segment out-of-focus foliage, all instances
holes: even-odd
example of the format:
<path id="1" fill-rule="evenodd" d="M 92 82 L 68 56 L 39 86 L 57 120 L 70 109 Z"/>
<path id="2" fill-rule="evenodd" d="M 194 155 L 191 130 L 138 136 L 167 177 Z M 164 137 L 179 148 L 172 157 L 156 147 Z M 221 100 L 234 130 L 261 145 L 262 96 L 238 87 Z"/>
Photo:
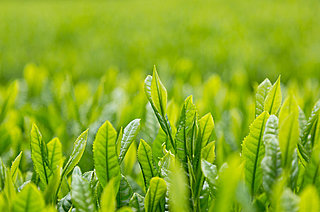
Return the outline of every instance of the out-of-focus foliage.
<path id="1" fill-rule="evenodd" d="M 262 0 L 237 1 L 233 0 L 221 1 L 217 0 L 191 1 L 174 0 L 156 1 L 131 0 L 119 1 L 77 1 L 1 0 L 0 5 L 0 80 L 5 80 L 22 75 L 22 68 L 31 61 L 47 69 L 49 77 L 53 73 L 72 73 L 74 79 L 94 78 L 110 68 L 127 74 L 135 70 L 143 70 L 145 74 L 153 64 L 157 64 L 164 75 L 169 88 L 187 81 L 193 85 L 202 83 L 213 71 L 221 74 L 224 79 L 232 80 L 232 73 L 239 72 L 249 73 L 250 80 L 262 81 L 267 74 L 273 81 L 280 73 L 285 81 L 293 77 L 297 79 L 312 77 L 319 78 L 316 74 L 320 66 L 320 48 L 318 40 L 320 32 L 320 6 L 317 0 L 277 1 Z M 38 79 L 46 76 L 37 74 Z M 172 76 L 179 80 L 172 81 Z"/>

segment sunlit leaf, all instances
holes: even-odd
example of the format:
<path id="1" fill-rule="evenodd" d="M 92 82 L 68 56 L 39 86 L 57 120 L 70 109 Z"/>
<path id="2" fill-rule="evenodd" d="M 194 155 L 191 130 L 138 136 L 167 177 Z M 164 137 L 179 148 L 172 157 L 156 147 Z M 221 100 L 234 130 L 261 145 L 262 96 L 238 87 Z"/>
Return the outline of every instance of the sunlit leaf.
<path id="1" fill-rule="evenodd" d="M 68 161 L 64 167 L 62 174 L 63 177 L 73 170 L 73 168 L 77 165 L 80 160 L 82 156 L 86 146 L 88 133 L 88 129 L 82 133 L 76 140 L 74 143 L 73 150 L 70 156 Z"/>
<path id="2" fill-rule="evenodd" d="M 43 189 L 48 182 L 49 175 L 48 170 L 47 168 L 49 163 L 48 158 L 48 151 L 46 143 L 43 141 L 42 136 L 38 128 L 35 124 L 33 124 L 31 132 L 31 156 L 34 166 L 35 170 L 39 176 L 43 186 L 42 185 Z"/>
<path id="3" fill-rule="evenodd" d="M 256 117 L 260 115 L 264 110 L 264 106 L 265 100 L 270 89 L 272 85 L 269 79 L 267 77 L 258 87 L 256 93 L 256 102 L 255 113 Z"/>
<path id="4" fill-rule="evenodd" d="M 11 173 L 13 181 L 14 183 L 16 180 L 19 168 L 21 158 L 22 154 L 22 152 L 19 153 L 19 154 L 12 163 L 11 168 Z"/>
<path id="5" fill-rule="evenodd" d="M 156 176 L 156 172 L 154 163 L 152 153 L 151 147 L 143 140 L 141 138 L 137 153 L 138 157 L 139 164 L 140 164 L 144 179 L 146 190 L 149 186 L 149 183 L 152 177 Z"/>
<path id="6" fill-rule="evenodd" d="M 280 76 L 270 89 L 265 99 L 264 107 L 264 111 L 267 111 L 270 115 L 272 114 L 276 114 L 278 111 L 281 105 L 282 100 L 282 96 L 280 84 Z"/>
<path id="7" fill-rule="evenodd" d="M 312 186 L 307 186 L 302 192 L 300 198 L 299 208 L 299 212 L 305 212 L 318 211 L 320 210 L 319 195 L 317 194 L 317 190 Z"/>
<path id="8" fill-rule="evenodd" d="M 13 212 L 42 212 L 45 206 L 45 204 L 41 193 L 33 184 L 29 183 L 30 184 L 26 185 L 16 197 L 13 206 Z"/>
<path id="9" fill-rule="evenodd" d="M 119 157 L 119 162 L 121 163 L 125 156 L 125 155 L 129 148 L 131 144 L 135 139 L 139 131 L 140 125 L 140 119 L 135 119 L 127 125 L 124 129 L 123 136 L 122 136 L 120 152 Z"/>
<path id="10" fill-rule="evenodd" d="M 116 154 L 116 147 L 115 143 L 116 143 L 117 134 L 115 130 L 109 121 L 106 121 L 99 129 L 96 135 L 93 145 L 93 151 L 94 163 L 96 171 L 99 181 L 103 186 L 107 186 L 106 185 L 111 178 L 115 177 L 120 175 L 120 167 L 118 162 L 118 158 Z"/>
<path id="11" fill-rule="evenodd" d="M 298 123 L 299 110 L 298 106 L 295 100 L 292 96 L 289 96 L 285 101 L 281 109 L 279 117 L 279 142 L 282 158 L 282 163 L 284 167 L 291 165 L 292 157 L 294 151 L 299 141 L 299 121 Z"/>
<path id="12" fill-rule="evenodd" d="M 157 206 L 159 202 L 164 196 L 166 192 L 167 188 L 166 182 L 162 179 L 158 177 L 155 177 L 150 180 L 150 186 L 145 197 L 144 204 L 145 202 L 145 211 L 148 212 L 153 212 L 157 210 Z"/>
<path id="13" fill-rule="evenodd" d="M 268 112 L 264 112 L 258 116 L 250 126 L 250 132 L 248 136 L 244 139 L 243 143 L 242 156 L 245 162 L 245 180 L 250 189 L 251 194 L 254 195 L 260 186 L 262 182 L 262 173 L 261 162 L 263 158 L 265 153 L 263 141 L 263 135 L 266 123 L 269 116 Z"/>

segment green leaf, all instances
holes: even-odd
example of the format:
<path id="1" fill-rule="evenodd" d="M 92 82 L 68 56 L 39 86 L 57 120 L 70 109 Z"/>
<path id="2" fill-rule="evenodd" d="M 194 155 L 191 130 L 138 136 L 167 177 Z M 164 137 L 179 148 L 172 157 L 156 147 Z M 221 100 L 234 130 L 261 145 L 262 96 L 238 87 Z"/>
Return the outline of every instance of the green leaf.
<path id="1" fill-rule="evenodd" d="M 144 197 L 137 193 L 136 194 L 135 192 L 130 200 L 130 201 L 129 205 L 135 210 L 133 211 L 139 212 L 143 212 L 145 211 L 144 204 Z"/>
<path id="2" fill-rule="evenodd" d="M 157 206 L 161 199 L 165 196 L 167 188 L 166 183 L 163 179 L 158 177 L 155 177 L 150 180 L 150 186 L 145 197 L 144 204 L 145 202 L 145 208 L 146 212 L 154 212 L 157 210 Z"/>
<path id="3" fill-rule="evenodd" d="M 41 186 L 43 189 L 48 182 L 49 174 L 47 169 L 48 165 L 48 151 L 46 143 L 43 141 L 42 136 L 38 128 L 35 124 L 33 124 L 31 132 L 31 156 L 34 166 L 36 172 L 39 176 L 42 186 Z"/>
<path id="4" fill-rule="evenodd" d="M 166 113 L 167 99 L 167 93 L 166 89 L 160 80 L 155 66 L 154 66 L 152 79 L 151 84 L 151 98 L 153 103 L 155 107 L 160 113 L 164 118 Z"/>
<path id="5" fill-rule="evenodd" d="M 128 181 L 125 176 L 121 175 L 120 185 L 119 186 L 119 190 L 117 194 L 117 208 L 120 208 L 124 206 L 128 206 L 133 193 L 132 189 Z"/>
<path id="6" fill-rule="evenodd" d="M 161 127 L 166 134 L 169 138 L 170 144 L 175 148 L 174 142 L 173 138 L 169 121 L 166 115 L 167 114 L 164 114 L 156 108 L 155 104 L 152 99 L 152 83 L 154 78 L 148 75 L 146 79 L 145 80 L 144 87 L 145 93 L 150 104 L 154 112 Z"/>
<path id="7" fill-rule="evenodd" d="M 78 163 L 80 160 L 82 156 L 86 146 L 88 133 L 88 129 L 87 129 L 77 138 L 74 144 L 72 153 L 71 154 L 68 161 L 64 167 L 62 174 L 62 176 L 68 175 Z"/>
<path id="8" fill-rule="evenodd" d="M 256 100 L 255 115 L 256 117 L 260 115 L 264 110 L 264 106 L 265 100 L 270 89 L 272 85 L 269 79 L 267 77 L 258 87 L 256 93 Z"/>
<path id="9" fill-rule="evenodd" d="M 186 168 L 187 162 L 187 155 L 191 156 L 192 155 L 191 150 L 192 150 L 191 146 L 193 146 L 193 129 L 194 119 L 197 113 L 195 105 L 194 105 L 192 100 L 192 96 L 188 96 L 185 100 L 183 105 L 178 123 L 177 132 L 175 138 L 175 143 L 177 155 L 184 167 Z"/>
<path id="10" fill-rule="evenodd" d="M 39 190 L 33 184 L 29 183 L 19 192 L 15 199 L 13 206 L 13 212 L 40 212 L 44 209 L 45 205 L 43 198 Z"/>
<path id="11" fill-rule="evenodd" d="M 14 105 L 19 89 L 19 85 L 18 80 L 16 80 L 12 82 L 7 89 L 7 93 L 5 98 L 3 102 L 2 103 L 2 108 L 0 108 L 0 124 L 2 123 L 6 116 L 10 108 Z"/>
<path id="12" fill-rule="evenodd" d="M 302 138 L 302 143 L 303 145 L 309 153 L 310 155 L 312 150 L 312 149 L 315 145 L 320 139 L 320 122 L 319 124 L 320 116 L 320 99 L 315 105 L 307 122 L 307 124 L 304 130 Z"/>
<path id="13" fill-rule="evenodd" d="M 71 196 L 69 192 L 68 194 L 59 201 L 57 205 L 57 208 L 59 212 L 68 212 L 72 206 Z"/>
<path id="14" fill-rule="evenodd" d="M 299 207 L 299 197 L 292 192 L 289 188 L 286 188 L 283 193 L 281 197 L 281 211 L 295 212 L 298 211 Z"/>
<path id="15" fill-rule="evenodd" d="M 239 159 L 237 155 L 232 155 L 228 160 L 227 164 L 228 164 L 219 174 L 219 186 L 217 192 L 215 201 L 211 201 L 211 207 L 209 211 L 217 211 L 222 212 L 227 211 L 231 211 L 232 206 L 235 198 L 235 192 L 237 188 L 243 172 L 243 166 L 241 166 L 240 161 L 240 157 Z"/>
<path id="16" fill-rule="evenodd" d="M 319 195 L 317 194 L 317 190 L 312 186 L 307 186 L 302 192 L 300 198 L 299 208 L 299 212 L 303 212 L 320 211 Z"/>
<path id="17" fill-rule="evenodd" d="M 18 172 L 21 158 L 22 152 L 19 153 L 19 154 L 12 163 L 11 168 L 11 173 L 13 182 L 15 182 L 17 177 Z"/>
<path id="18" fill-rule="evenodd" d="M 169 181 L 168 185 L 169 197 L 169 205 L 170 211 L 177 212 L 185 212 L 189 211 L 189 191 L 187 182 L 188 182 L 183 169 L 178 161 L 173 160 L 170 164 Z"/>
<path id="19" fill-rule="evenodd" d="M 163 150 L 163 146 L 167 143 L 168 138 L 165 132 L 161 129 L 159 129 L 159 132 L 156 137 L 152 144 L 152 148 L 153 160 L 154 158 L 156 165 L 160 159 L 161 158 L 164 156 Z"/>
<path id="20" fill-rule="evenodd" d="M 292 157 L 294 151 L 299 141 L 299 121 L 298 123 L 299 110 L 298 106 L 295 100 L 292 96 L 289 96 L 285 101 L 281 109 L 279 117 L 279 143 L 282 157 L 282 161 L 283 167 L 286 167 L 291 165 Z"/>
<path id="21" fill-rule="evenodd" d="M 201 165 L 202 172 L 206 179 L 210 187 L 211 193 L 215 193 L 217 185 L 217 170 L 216 166 L 209 162 L 203 159 L 202 158 Z"/>
<path id="22" fill-rule="evenodd" d="M 211 114 L 212 113 L 208 113 L 200 119 L 198 123 L 199 123 L 199 135 L 201 138 L 201 147 L 204 147 L 209 141 L 209 140 L 214 128 L 214 123 L 213 118 Z"/>
<path id="23" fill-rule="evenodd" d="M 312 155 L 310 161 L 306 167 L 304 177 L 303 186 L 305 187 L 308 185 L 314 185 L 318 192 L 319 195 L 320 193 L 320 147 L 318 146 L 317 146 L 312 153 Z"/>
<path id="24" fill-rule="evenodd" d="M 213 163 L 215 159 L 215 141 L 214 141 L 212 142 L 211 142 L 205 146 L 202 150 L 201 155 L 202 153 L 202 157 L 201 158 L 209 162 L 209 163 Z"/>
<path id="25" fill-rule="evenodd" d="M 60 140 L 58 138 L 54 138 L 47 144 L 48 154 L 48 165 L 49 169 L 53 171 L 61 168 L 62 164 L 62 148 Z"/>
<path id="26" fill-rule="evenodd" d="M 273 114 L 277 114 L 278 111 L 281 105 L 282 100 L 282 96 L 280 84 L 280 75 L 279 77 L 275 83 L 271 88 L 266 97 L 264 104 L 264 111 L 267 111 L 270 115 Z"/>
<path id="27" fill-rule="evenodd" d="M 265 155 L 261 163 L 261 165 L 263 173 L 263 186 L 266 192 L 267 191 L 269 195 L 275 182 L 280 176 L 282 172 L 281 161 L 281 154 L 279 145 L 278 134 L 278 124 L 279 120 L 278 119 L 275 115 L 271 115 L 267 121 L 263 137 L 263 141 L 265 146 Z"/>
<path id="28" fill-rule="evenodd" d="M 87 181 L 81 174 L 76 171 L 78 169 L 74 169 L 74 171 L 72 175 L 71 190 L 71 196 L 72 202 L 78 212 L 91 212 L 95 211 L 95 207 L 93 195 L 92 191 L 90 187 L 90 182 Z"/>
<path id="29" fill-rule="evenodd" d="M 139 131 L 140 125 L 140 119 L 136 119 L 132 121 L 125 127 L 123 134 L 121 142 L 121 145 L 119 158 L 119 162 L 120 164 L 123 160 L 130 146 L 135 139 Z"/>
<path id="30" fill-rule="evenodd" d="M 101 196 L 101 212 L 108 212 L 115 211 L 116 207 L 116 196 L 118 188 L 117 183 L 115 178 L 111 178 L 113 179 L 110 179 L 107 185 L 103 190 L 103 192 Z"/>
<path id="31" fill-rule="evenodd" d="M 116 144 L 117 135 L 116 131 L 113 127 L 109 121 L 106 121 L 99 129 L 96 135 L 95 139 L 93 143 L 93 151 L 94 163 L 97 175 L 100 182 L 104 188 L 108 182 L 111 178 L 116 177 L 120 175 L 120 166 L 118 162 L 118 158 L 116 154 Z"/>
<path id="32" fill-rule="evenodd" d="M 141 138 L 137 153 L 138 159 L 143 175 L 146 189 L 149 187 L 149 182 L 153 176 L 154 177 L 156 175 L 156 171 L 155 166 L 153 161 L 152 150 L 150 146 L 142 139 Z"/>
<path id="33" fill-rule="evenodd" d="M 6 199 L 7 204 L 8 202 L 9 208 L 16 196 L 16 192 L 13 181 L 11 176 L 12 176 L 11 172 L 9 168 L 6 168 L 5 173 L 5 182 L 4 187 L 3 194 Z"/>
<path id="34" fill-rule="evenodd" d="M 254 195 L 260 186 L 262 182 L 262 173 L 261 162 L 264 156 L 265 151 L 264 150 L 264 145 L 262 140 L 266 122 L 270 115 L 266 112 L 261 113 L 253 122 L 250 127 L 250 132 L 248 136 L 244 139 L 243 143 L 242 156 L 245 162 L 245 180 L 250 189 L 251 195 Z"/>
<path id="35" fill-rule="evenodd" d="M 156 137 L 158 133 L 159 129 L 159 125 L 154 113 L 151 104 L 149 103 L 151 102 L 147 103 L 146 108 L 145 122 L 144 131 L 145 136 L 149 137 L 148 138 L 147 141 L 153 141 Z"/>

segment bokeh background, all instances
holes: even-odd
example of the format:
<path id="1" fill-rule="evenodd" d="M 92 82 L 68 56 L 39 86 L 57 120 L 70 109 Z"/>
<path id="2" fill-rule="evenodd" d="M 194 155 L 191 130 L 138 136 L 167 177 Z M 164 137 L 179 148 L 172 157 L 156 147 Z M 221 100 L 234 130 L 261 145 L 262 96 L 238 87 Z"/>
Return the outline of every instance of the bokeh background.
<path id="1" fill-rule="evenodd" d="M 248 127 L 254 116 L 254 92 L 258 84 L 267 77 L 273 82 L 281 75 L 284 96 L 289 90 L 294 92 L 301 108 L 308 117 L 315 102 L 319 97 L 320 63 L 320 4 L 318 0 L 284 0 L 280 1 L 264 0 L 260 1 L 214 0 L 189 1 L 173 0 L 157 1 L 153 0 L 87 1 L 37 1 L 1 0 L 0 5 L 0 124 L 0 155 L 4 161 L 9 161 L 21 150 L 29 149 L 29 135 L 31 123 L 37 122 L 46 142 L 57 135 L 63 144 L 65 154 L 70 153 L 75 138 L 86 128 L 90 128 L 88 150 L 81 163 L 83 170 L 92 168 L 91 145 L 96 131 L 103 121 L 110 120 L 117 130 L 135 118 L 142 118 L 142 132 L 140 136 L 151 142 L 155 135 L 149 136 L 144 127 L 150 114 L 146 108 L 146 99 L 143 92 L 143 82 L 147 74 L 152 74 L 153 65 L 157 66 L 158 72 L 168 91 L 171 119 L 175 122 L 179 114 L 180 105 L 188 95 L 193 94 L 201 116 L 210 111 L 215 118 L 217 144 L 226 157 L 230 152 L 239 151 L 241 147 L 241 141 L 248 131 Z M 25 163 L 31 164 L 27 157 Z M 217 159 L 223 161 L 223 155 Z"/>

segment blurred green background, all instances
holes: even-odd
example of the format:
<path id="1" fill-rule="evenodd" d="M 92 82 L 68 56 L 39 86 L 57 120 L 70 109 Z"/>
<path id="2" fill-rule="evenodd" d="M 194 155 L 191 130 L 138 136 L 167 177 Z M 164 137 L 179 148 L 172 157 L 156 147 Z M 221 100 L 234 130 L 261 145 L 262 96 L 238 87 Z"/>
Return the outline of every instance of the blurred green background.
<path id="1" fill-rule="evenodd" d="M 167 79 L 174 77 L 189 81 L 193 80 L 200 83 L 212 73 L 217 73 L 229 81 L 233 72 L 242 71 L 248 74 L 250 80 L 261 81 L 267 76 L 274 80 L 280 73 L 284 82 L 291 78 L 305 79 L 311 77 L 320 79 L 320 4 L 318 0 L 250 1 L 223 0 L 185 1 L 176 0 L 170 1 L 146 1 L 132 0 L 110 1 L 8 1 L 1 0 L 0 7 L 0 79 L 3 83 L 10 79 L 21 76 L 24 66 L 31 62 L 44 67 L 52 74 L 59 72 L 70 72 L 75 80 L 99 77 L 111 67 L 116 67 L 120 72 L 130 74 L 133 69 L 140 69 L 145 73 L 150 73 L 154 64 L 158 65 L 160 73 Z"/>
<path id="2" fill-rule="evenodd" d="M 240 151 L 243 138 L 247 135 L 249 125 L 254 117 L 255 90 L 258 84 L 267 77 L 273 82 L 281 75 L 283 96 L 293 92 L 304 114 L 308 117 L 315 102 L 320 96 L 320 4 L 318 0 L 250 1 L 222 0 L 184 1 L 178 0 L 152 1 L 132 0 L 108 1 L 59 1 L 1 0 L 0 7 L 0 156 L 8 164 L 22 149 L 26 154 L 26 169 L 30 169 L 32 165 L 28 152 L 30 139 L 29 135 L 32 123 L 37 123 L 46 142 L 56 136 L 60 138 L 65 156 L 70 153 L 74 140 L 85 129 L 90 128 L 87 150 L 80 164 L 85 171 L 92 168 L 92 143 L 97 129 L 106 120 L 110 120 L 117 130 L 126 125 L 134 118 L 141 118 L 142 125 L 139 137 L 151 143 L 156 135 L 148 133 L 148 124 L 154 116 L 146 106 L 147 102 L 143 89 L 143 82 L 147 74 L 152 74 L 153 65 L 156 65 L 161 79 L 168 91 L 168 114 L 173 126 L 179 117 L 181 102 L 192 93 L 201 116 L 211 111 L 214 118 L 218 153 L 217 164 L 222 163 L 229 154 Z"/>

